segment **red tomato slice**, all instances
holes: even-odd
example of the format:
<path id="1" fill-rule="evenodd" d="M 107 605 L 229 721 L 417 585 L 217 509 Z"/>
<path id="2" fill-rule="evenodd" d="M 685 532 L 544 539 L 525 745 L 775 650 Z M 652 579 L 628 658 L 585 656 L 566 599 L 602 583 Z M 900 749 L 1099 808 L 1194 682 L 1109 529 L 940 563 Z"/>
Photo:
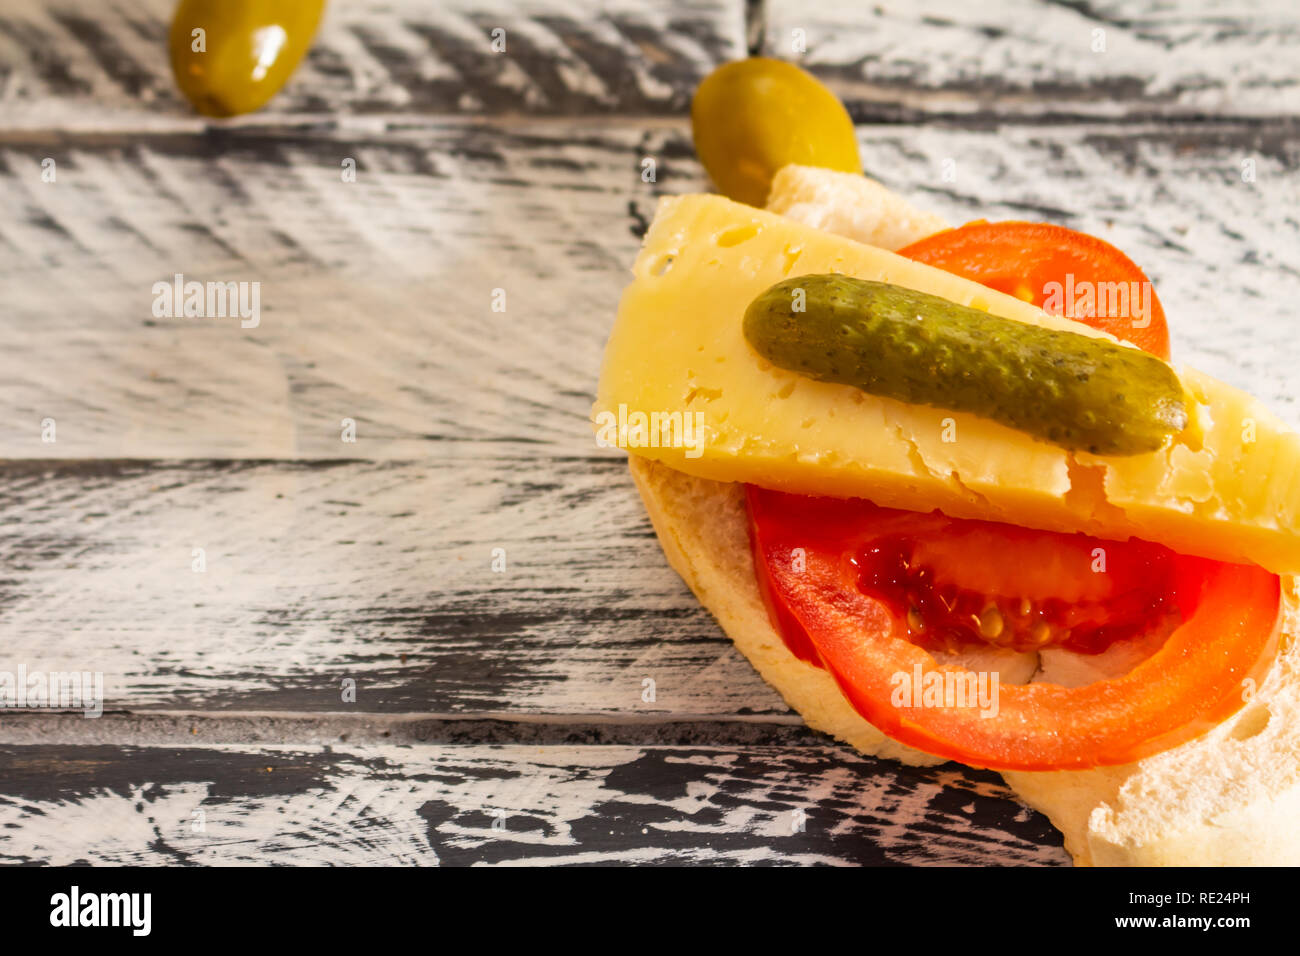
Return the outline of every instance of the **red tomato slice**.
<path id="1" fill-rule="evenodd" d="M 868 502 L 791 495 L 750 486 L 747 493 L 756 572 L 777 624 L 796 653 L 829 669 L 856 710 L 890 737 L 930 753 L 993 769 L 1056 770 L 1123 764 L 1169 748 L 1204 733 L 1244 706 L 1244 680 L 1261 680 L 1276 647 L 1280 589 L 1277 577 L 1258 568 L 1185 557 L 1144 542 L 1113 542 L 881 508 Z M 914 623 L 888 586 L 891 580 L 908 579 L 911 598 L 929 587 L 934 594 L 961 595 L 965 583 L 999 577 L 994 586 L 1011 590 L 1036 578 L 1035 569 L 1024 567 L 1025 555 L 1056 553 L 1058 582 L 1036 597 L 1034 620 L 1051 619 L 1056 595 L 1086 592 L 1102 611 L 1103 627 L 1116 625 L 1109 613 L 1119 606 L 1129 618 L 1112 640 L 1146 629 L 1153 609 L 1179 620 L 1160 649 L 1125 675 L 1074 689 L 1052 684 L 1000 685 L 986 674 L 983 697 L 969 681 L 971 672 L 943 664 L 915 640 Z M 987 550 L 967 557 L 980 566 L 963 580 L 961 567 L 933 568 L 928 584 L 913 559 L 931 544 L 944 548 L 956 529 L 975 534 Z M 882 542 L 908 542 L 900 574 L 880 576 L 874 563 Z M 1078 557 L 1104 547 L 1109 564 L 1100 588 Z M 1159 609 L 1146 602 L 1158 596 Z"/>
<path id="2" fill-rule="evenodd" d="M 930 236 L 898 251 L 900 255 L 941 268 L 1110 333 L 1168 361 L 1169 338 L 1165 315 L 1150 280 L 1123 252 L 1100 239 L 1059 226 L 1013 221 L 992 223 L 979 221 Z"/>

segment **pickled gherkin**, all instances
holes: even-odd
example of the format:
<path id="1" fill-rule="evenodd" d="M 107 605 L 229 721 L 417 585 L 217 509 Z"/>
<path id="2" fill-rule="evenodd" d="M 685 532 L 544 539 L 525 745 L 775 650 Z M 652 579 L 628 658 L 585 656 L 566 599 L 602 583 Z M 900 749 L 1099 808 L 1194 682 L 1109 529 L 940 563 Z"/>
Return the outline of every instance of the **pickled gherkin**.
<path id="1" fill-rule="evenodd" d="M 795 277 L 772 286 L 750 304 L 744 316 L 744 335 L 754 349 L 774 365 L 822 381 L 851 385 L 875 396 L 983 416 L 1069 450 L 1117 456 L 1154 452 L 1189 422 L 1184 391 L 1171 366 L 1152 355 L 1107 340 L 1006 319 L 932 295 L 889 284 L 833 274 Z"/>

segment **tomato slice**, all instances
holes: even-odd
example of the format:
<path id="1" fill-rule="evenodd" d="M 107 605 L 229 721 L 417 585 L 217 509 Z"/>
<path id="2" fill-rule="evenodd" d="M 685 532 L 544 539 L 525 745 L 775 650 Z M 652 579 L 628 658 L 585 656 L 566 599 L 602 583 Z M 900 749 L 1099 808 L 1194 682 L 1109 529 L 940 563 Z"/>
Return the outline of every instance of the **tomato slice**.
<path id="1" fill-rule="evenodd" d="M 930 236 L 898 251 L 900 255 L 941 268 L 1110 333 L 1168 361 L 1169 337 L 1165 315 L 1149 278 L 1123 252 L 1103 240 L 1059 226 L 1015 221 L 993 223 L 978 221 Z"/>
<path id="2" fill-rule="evenodd" d="M 1095 539 L 881 508 L 868 502 L 791 495 L 750 486 L 747 491 L 751 537 L 760 585 L 771 601 L 774 620 L 797 654 L 828 669 L 858 713 L 894 739 L 933 754 L 992 769 L 1059 770 L 1128 763 L 1199 736 L 1242 707 L 1246 679 L 1261 680 L 1276 650 L 1280 595 L 1279 578 L 1258 568 L 1183 556 L 1144 542 L 1102 542 L 1117 574 L 1098 589 L 1095 566 L 1083 567 L 1076 554 L 1095 551 Z M 940 580 L 938 563 L 931 586 L 936 592 L 989 577 L 991 564 L 1003 567 L 1001 584 L 1013 588 L 1035 580 L 1034 569 L 1024 567 L 1025 554 L 1057 554 L 1057 581 L 1038 594 L 1033 616 L 1040 621 L 1052 613 L 1043 602 L 1081 590 L 1105 610 L 1133 595 L 1159 595 L 1176 624 L 1159 650 L 1121 677 L 1072 688 L 1054 684 L 1000 685 L 984 674 L 984 694 L 974 688 L 981 675 L 942 663 L 916 639 L 915 624 L 871 566 L 881 542 L 909 541 L 909 560 L 962 531 L 976 533 L 988 551 L 966 555 L 975 568 L 964 581 Z M 1149 625 L 1151 608 L 1140 599 L 1132 623 L 1133 634 Z M 944 577 L 963 577 L 960 566 L 943 570 Z"/>

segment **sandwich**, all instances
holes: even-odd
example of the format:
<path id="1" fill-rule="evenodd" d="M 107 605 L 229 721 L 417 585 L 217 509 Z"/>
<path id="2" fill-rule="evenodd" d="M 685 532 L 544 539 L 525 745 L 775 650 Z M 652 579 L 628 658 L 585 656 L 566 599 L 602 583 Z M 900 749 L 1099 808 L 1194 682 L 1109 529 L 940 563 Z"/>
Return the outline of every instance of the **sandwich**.
<path id="1" fill-rule="evenodd" d="M 923 767 L 949 760 L 1001 772 L 1017 797 L 1052 820 L 1077 865 L 1271 865 L 1300 863 L 1300 755 L 1292 728 L 1300 712 L 1296 573 L 1300 571 L 1300 438 L 1251 395 L 1169 359 L 1169 324 L 1145 274 L 1113 245 L 1051 224 L 974 222 L 955 228 L 857 172 L 792 162 L 771 171 L 764 208 L 710 193 L 662 198 L 645 237 L 606 347 L 592 420 L 598 443 L 621 446 L 666 558 L 739 649 L 805 722 L 867 754 Z"/>

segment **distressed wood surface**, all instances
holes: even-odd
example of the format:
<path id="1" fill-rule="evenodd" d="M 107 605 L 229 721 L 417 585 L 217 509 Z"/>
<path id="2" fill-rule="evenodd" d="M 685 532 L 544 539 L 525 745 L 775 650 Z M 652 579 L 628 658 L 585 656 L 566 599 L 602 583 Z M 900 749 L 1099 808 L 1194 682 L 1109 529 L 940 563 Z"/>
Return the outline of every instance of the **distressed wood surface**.
<path id="1" fill-rule="evenodd" d="M 36 140 L 11 134 L 0 150 L 0 267 L 12 327 L 0 359 L 0 457 L 171 457 L 425 459 L 485 454 L 540 457 L 600 454 L 585 425 L 605 337 L 641 233 L 659 195 L 706 188 L 681 122 L 609 124 L 540 121 L 421 125 L 343 139 L 335 133 L 241 132 Z M 1094 233 L 1118 244 L 1151 274 L 1173 325 L 1176 358 L 1255 391 L 1296 424 L 1293 328 L 1300 319 L 1299 129 L 1224 123 L 1116 129 L 1098 124 L 1046 128 L 861 127 L 863 162 L 874 175 L 956 222 L 979 217 L 1053 221 Z M 154 284 L 178 273 L 197 281 L 260 282 L 261 324 L 244 330 L 237 319 L 153 318 Z M 340 161 L 358 159 L 358 182 L 342 181 Z M 56 158 L 57 182 L 41 182 L 41 159 Z M 342 442 L 344 418 L 356 421 L 356 443 Z M 642 182 L 641 161 L 656 163 L 656 183 Z M 53 443 L 41 424 L 48 418 L 57 425 Z"/>
<path id="2" fill-rule="evenodd" d="M 100 671 L 108 709 L 168 708 L 280 711 L 659 715 L 784 713 L 784 705 L 740 657 L 664 562 L 622 461 L 483 459 L 474 462 L 368 463 L 14 463 L 0 470 L 0 616 L 4 629 L 0 671 Z M 343 701 L 343 680 L 356 681 L 355 701 Z"/>
<path id="3" fill-rule="evenodd" d="M 764 51 L 799 63 L 825 78 L 846 102 L 856 120 L 939 118 L 1028 122 L 1097 118 L 1126 123 L 1152 118 L 1221 117 L 1295 117 L 1300 111 L 1300 82 L 1293 67 L 1300 44 L 1300 19 L 1292 0 L 1244 0 L 1240 2 L 1167 2 L 1163 0 L 1001 0 L 995 3 L 973 3 L 968 0 L 911 0 L 894 3 L 860 3 L 855 0 L 767 0 Z"/>
<path id="4" fill-rule="evenodd" d="M 1058 865 L 1068 861 L 1044 819 L 1013 802 L 996 776 L 946 768 L 918 771 L 888 769 L 845 748 L 546 746 L 244 746 L 183 744 L 138 747 L 128 745 L 0 746 L 0 863 L 72 865 L 495 865 L 688 864 L 733 865 Z"/>
<path id="5" fill-rule="evenodd" d="M 643 3 L 628 0 L 414 0 L 331 0 L 315 44 L 292 80 L 263 113 L 234 123 L 266 124 L 280 117 L 296 120 L 389 114 L 655 115 L 684 113 L 696 83 L 717 64 L 744 55 L 744 0 L 683 0 Z M 0 14 L 0 127 L 52 129 L 200 127 L 175 87 L 166 50 L 174 0 L 107 0 L 90 9 L 76 0 L 8 0 Z M 493 49 L 494 30 L 503 30 L 504 51 Z"/>
<path id="6" fill-rule="evenodd" d="M 743 661 L 666 566 L 617 453 L 595 447 L 586 420 L 603 345 L 634 252 L 658 196 L 708 188 L 691 148 L 685 110 L 696 81 L 755 37 L 827 78 L 852 108 L 867 171 L 955 222 L 978 217 L 1056 221 L 1115 241 L 1153 276 L 1174 330 L 1175 357 L 1255 392 L 1297 426 L 1300 152 L 1294 60 L 1300 19 L 1282 4 L 913 3 L 871 7 L 770 2 L 685 3 L 336 0 L 305 67 L 263 114 L 216 125 L 194 118 L 173 91 L 161 47 L 172 0 L 116 0 L 100 5 L 14 0 L 0 12 L 0 282 L 6 334 L 0 365 L 0 669 L 102 671 L 107 716 L 0 712 L 0 861 L 15 863 L 1067 863 L 1051 826 L 1012 801 L 994 777 L 950 766 L 921 772 L 864 759 L 806 730 Z M 261 323 L 153 316 L 153 284 L 180 272 L 191 280 L 260 283 Z M 507 53 L 491 53 L 490 29 L 506 29 Z M 807 52 L 781 49 L 802 28 Z"/>
<path id="7" fill-rule="evenodd" d="M 803 63 L 831 81 L 859 120 L 992 115 L 1002 118 L 1174 116 L 1295 116 L 1300 110 L 1300 85 L 1291 66 L 1300 47 L 1300 25 L 1288 0 L 1249 0 L 1243 3 L 1168 3 L 1157 0 L 1007 0 L 993 5 L 944 0 L 865 5 L 848 0 L 765 0 L 764 51 Z M 744 1 L 452 0 L 432 9 L 420 0 L 333 0 L 305 66 L 265 113 L 239 123 L 388 114 L 681 115 L 698 80 L 714 65 L 744 54 Z M 31 127 L 198 125 L 174 91 L 164 50 L 172 0 L 110 0 L 91 12 L 74 0 L 11 0 L 0 15 L 0 125 Z M 492 52 L 491 32 L 505 29 L 506 52 Z"/>

